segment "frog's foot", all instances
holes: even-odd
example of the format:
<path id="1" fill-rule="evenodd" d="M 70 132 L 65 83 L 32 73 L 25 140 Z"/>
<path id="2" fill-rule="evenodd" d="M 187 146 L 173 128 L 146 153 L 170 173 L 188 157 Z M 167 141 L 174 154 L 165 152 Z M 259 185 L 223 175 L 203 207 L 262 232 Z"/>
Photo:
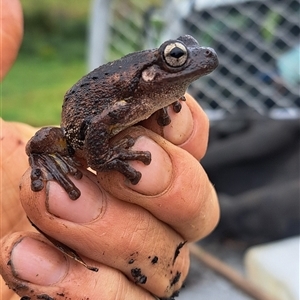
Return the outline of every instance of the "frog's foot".
<path id="1" fill-rule="evenodd" d="M 82 173 L 78 170 L 76 165 L 73 160 L 69 157 L 65 157 L 58 154 L 49 154 L 31 153 L 29 156 L 29 162 L 32 169 L 31 174 L 31 189 L 36 192 L 43 189 L 46 181 L 53 180 L 60 184 L 69 195 L 70 199 L 75 200 L 80 197 L 80 191 L 69 178 L 67 174 L 74 176 L 74 178 L 79 179 L 82 177 Z"/>
<path id="2" fill-rule="evenodd" d="M 157 119 L 157 123 L 161 126 L 166 126 L 170 124 L 171 123 L 171 119 L 167 111 L 167 107 L 165 107 L 160 110 L 159 111 L 159 115 Z M 185 96 L 183 96 L 178 100 L 173 103 L 172 104 L 173 110 L 175 113 L 179 113 L 181 110 L 182 106 L 180 102 L 181 101 L 186 101 L 186 100 Z"/>
<path id="3" fill-rule="evenodd" d="M 133 160 L 137 160 L 142 162 L 146 165 L 149 165 L 151 161 L 151 153 L 148 151 L 134 151 L 129 148 L 135 144 L 135 139 L 129 136 L 127 136 L 114 145 L 112 149 L 112 154 L 111 158 L 105 163 L 103 167 L 107 170 L 111 170 L 112 169 L 118 171 L 124 175 L 131 183 L 135 185 L 140 181 L 141 177 L 141 173 L 129 165 L 128 161 Z"/>
<path id="4" fill-rule="evenodd" d="M 31 174 L 31 189 L 34 191 L 39 191 L 43 189 L 46 181 L 53 180 L 57 181 L 66 191 L 71 199 L 75 200 L 80 196 L 80 192 L 73 183 L 67 176 L 69 174 L 77 178 L 82 178 L 82 173 L 77 169 L 79 165 L 71 156 L 72 149 L 67 144 L 62 128 L 56 127 L 44 127 L 37 131 L 33 137 L 29 141 L 26 146 L 26 152 L 29 157 L 29 163 L 32 169 Z"/>
<path id="5" fill-rule="evenodd" d="M 151 153 L 148 151 L 134 151 L 130 149 L 135 143 L 135 139 L 129 136 L 127 136 L 122 139 L 116 143 L 110 148 L 108 157 L 103 164 L 103 158 L 98 161 L 94 159 L 88 160 L 89 164 L 93 169 L 101 171 L 107 171 L 114 170 L 119 172 L 125 176 L 131 183 L 135 185 L 140 181 L 141 177 L 141 173 L 129 165 L 128 161 L 135 160 L 140 161 L 146 165 L 149 165 L 151 161 Z"/>

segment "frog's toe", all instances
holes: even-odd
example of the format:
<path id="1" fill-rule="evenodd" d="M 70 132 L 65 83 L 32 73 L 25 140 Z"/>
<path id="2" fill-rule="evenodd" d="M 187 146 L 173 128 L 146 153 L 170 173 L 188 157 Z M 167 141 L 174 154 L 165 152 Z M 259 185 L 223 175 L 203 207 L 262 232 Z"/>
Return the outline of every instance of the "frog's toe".
<path id="1" fill-rule="evenodd" d="M 129 165 L 128 162 L 125 161 L 121 159 L 113 159 L 105 164 L 102 168 L 103 171 L 115 170 L 119 172 L 125 176 L 131 183 L 135 185 L 136 184 L 140 181 L 142 174 Z"/>
<path id="2" fill-rule="evenodd" d="M 29 163 L 32 168 L 31 175 L 31 187 L 32 191 L 36 192 L 41 191 L 44 187 L 46 182 L 52 180 L 57 182 L 68 194 L 70 199 L 75 200 L 79 198 L 81 193 L 68 176 L 68 174 L 72 175 L 74 178 L 79 179 L 82 177 L 82 173 L 77 169 L 77 164 L 71 158 L 62 156 L 58 154 L 35 154 L 29 154 Z"/>
<path id="3" fill-rule="evenodd" d="M 128 135 L 129 136 L 126 136 L 120 140 L 115 144 L 114 149 L 128 149 L 134 145 L 135 143 L 135 139 L 132 137 Z"/>
<path id="4" fill-rule="evenodd" d="M 140 161 L 144 163 L 145 165 L 149 165 L 151 162 L 151 153 L 148 151 L 136 151 L 134 152 L 135 156 L 135 159 Z"/>
<path id="5" fill-rule="evenodd" d="M 31 171 L 31 189 L 36 192 L 39 191 L 41 191 L 44 187 L 43 178 L 43 174 L 41 170 L 42 169 L 37 168 L 33 168 Z"/>
<path id="6" fill-rule="evenodd" d="M 142 174 L 138 171 L 131 167 L 128 163 L 123 161 L 119 161 L 119 163 L 118 167 L 120 172 L 134 185 L 136 185 L 140 180 L 142 176 Z"/>
<path id="7" fill-rule="evenodd" d="M 139 180 L 140 182 L 141 176 L 142 176 L 140 172 L 136 171 L 136 173 L 134 177 L 130 179 L 129 179 L 131 183 L 131 184 L 135 185 L 138 184 Z"/>
<path id="8" fill-rule="evenodd" d="M 70 190 L 68 193 L 69 198 L 72 200 L 76 200 L 80 197 L 81 193 L 75 186 L 75 189 Z"/>
<path id="9" fill-rule="evenodd" d="M 168 107 L 165 107 L 161 109 L 156 113 L 158 113 L 157 122 L 159 126 L 166 126 L 170 124 L 171 123 L 171 119 L 168 113 L 167 108 Z"/>
<path id="10" fill-rule="evenodd" d="M 179 100 L 176 101 L 172 103 L 173 110 L 175 113 L 179 113 L 181 111 L 182 107 L 181 101 L 186 101 L 186 99 L 184 95 L 180 97 Z"/>
<path id="11" fill-rule="evenodd" d="M 148 151 L 135 151 L 128 148 L 132 147 L 135 143 L 135 139 L 129 136 L 126 136 L 126 137 L 119 141 L 118 142 L 118 143 L 114 145 L 112 149 L 112 153 L 110 155 L 110 159 L 108 159 L 108 161 L 119 160 L 125 161 L 132 160 L 138 160 L 142 162 L 146 165 L 149 165 L 151 161 L 151 153 Z M 97 162 L 95 165 L 97 166 Z"/>
<path id="12" fill-rule="evenodd" d="M 44 188 L 44 184 L 42 179 L 38 179 L 34 180 L 31 180 L 31 189 L 36 192 L 40 191 Z"/>
<path id="13" fill-rule="evenodd" d="M 67 158 L 59 156 L 50 156 L 50 160 L 47 161 L 47 165 L 45 166 L 49 171 L 46 172 L 47 180 L 53 180 L 57 182 L 68 194 L 70 199 L 75 200 L 79 198 L 81 194 L 80 190 L 76 187 L 72 180 L 67 176 L 69 174 L 78 179 L 82 178 L 82 174 L 74 165 L 70 164 L 71 162 Z"/>
<path id="14" fill-rule="evenodd" d="M 81 165 L 75 161 L 70 157 L 63 156 L 58 154 L 55 155 L 56 159 L 56 162 L 62 169 L 65 174 L 67 174 L 67 173 L 71 175 L 76 179 L 81 179 L 83 175 L 81 171 L 79 171 L 78 167 Z"/>
<path id="15" fill-rule="evenodd" d="M 131 160 L 137 160 L 142 162 L 146 165 L 149 165 L 151 162 L 151 153 L 148 151 L 141 151 L 121 150 L 118 154 L 117 159 L 120 160 L 126 161 Z"/>
<path id="16" fill-rule="evenodd" d="M 181 103 L 179 102 L 181 101 L 177 101 L 172 104 L 173 110 L 175 113 L 179 113 L 181 111 L 182 107 Z"/>

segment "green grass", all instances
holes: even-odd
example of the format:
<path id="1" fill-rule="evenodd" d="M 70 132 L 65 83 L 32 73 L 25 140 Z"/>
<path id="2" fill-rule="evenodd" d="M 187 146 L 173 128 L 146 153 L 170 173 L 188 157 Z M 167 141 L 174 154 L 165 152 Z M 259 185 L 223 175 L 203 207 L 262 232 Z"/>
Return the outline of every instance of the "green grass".
<path id="1" fill-rule="evenodd" d="M 25 0 L 22 3 L 24 14 L 24 37 L 17 61 L 4 80 L 1 85 L 1 115 L 5 120 L 20 121 L 36 126 L 51 125 L 60 123 L 61 106 L 65 92 L 87 72 L 86 66 L 87 26 L 91 2 L 79 0 L 49 0 L 45 1 Z M 142 5 L 144 10 L 151 4 L 158 4 L 160 0 L 139 1 L 135 0 L 118 1 L 117 8 L 114 13 L 119 16 L 118 10 L 122 10 L 123 5 L 130 7 L 135 7 Z M 120 46 L 116 40 L 110 50 L 113 54 L 111 60 L 137 49 L 126 45 L 124 40 Z M 132 22 L 123 17 L 119 22 L 119 26 L 128 27 L 128 31 L 138 39 L 140 38 L 140 29 L 136 24 L 140 24 L 136 19 Z M 119 47 L 123 52 L 119 53 Z"/>
<path id="2" fill-rule="evenodd" d="M 90 1 L 58 0 L 37 1 L 33 0 L 27 0 L 22 2 L 24 13 L 24 36 L 19 55 L 13 67 L 1 84 L 1 116 L 6 120 L 19 121 L 38 126 L 60 123 L 61 106 L 65 92 L 79 79 L 86 73 L 85 59 L 86 55 L 86 37 L 88 13 L 90 6 Z"/>
<path id="3" fill-rule="evenodd" d="M 85 74 L 86 70 L 85 62 L 80 60 L 67 63 L 62 63 L 58 60 L 40 60 L 42 59 L 32 58 L 23 59 L 18 60 L 10 72 L 4 80 L 2 84 L 2 117 L 6 120 L 10 120 L 24 122 L 35 126 L 39 126 L 53 124 L 60 124 L 60 119 L 61 107 L 65 92 L 80 78 Z"/>

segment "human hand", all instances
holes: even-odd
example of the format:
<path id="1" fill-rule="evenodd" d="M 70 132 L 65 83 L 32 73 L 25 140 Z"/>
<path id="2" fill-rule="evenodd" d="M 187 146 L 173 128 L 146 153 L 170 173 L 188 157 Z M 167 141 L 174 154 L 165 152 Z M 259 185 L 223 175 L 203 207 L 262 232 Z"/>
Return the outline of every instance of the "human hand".
<path id="1" fill-rule="evenodd" d="M 0 264 L 1 273 L 9 286 L 21 296 L 28 296 L 32 299 L 47 295 L 53 298 L 60 296 L 74 299 L 154 299 L 152 294 L 164 298 L 169 297 L 180 288 L 187 274 L 189 266 L 188 246 L 183 245 L 179 254 L 175 251 L 185 241 L 191 242 L 203 238 L 213 229 L 219 219 L 219 210 L 215 192 L 198 160 L 202 158 L 206 150 L 208 135 L 208 119 L 193 98 L 188 96 L 181 113 L 175 114 L 170 110 L 172 122 L 163 129 L 164 138 L 160 137 L 161 129 L 152 117 L 142 125 L 152 130 L 140 129 L 129 129 L 130 134 L 141 136 L 133 147 L 137 150 L 149 150 L 152 154 L 152 161 L 149 167 L 133 160 L 132 165 L 143 174 L 140 182 L 135 187 L 129 183 L 117 172 L 101 173 L 97 176 L 90 172 L 84 170 L 84 177 L 76 183 L 82 194 L 78 200 L 72 202 L 58 184 L 50 181 L 43 191 L 36 193 L 30 190 L 30 170 L 26 172 L 22 180 L 20 196 L 23 207 L 29 218 L 45 233 L 75 250 L 88 264 L 100 268 L 97 273 L 88 270 L 56 249 L 41 234 L 33 232 L 17 232 L 9 235 L 3 240 Z"/>
<path id="2" fill-rule="evenodd" d="M 0 125 L 1 131 L 0 135 L 1 145 L 0 158 L 1 184 L 0 209 L 1 215 L 0 230 L 1 238 L 7 235 L 20 230 L 33 230 L 27 219 L 19 199 L 19 189 L 20 179 L 28 167 L 28 158 L 25 152 L 25 145 L 31 136 L 35 133 L 36 129 L 28 125 L 14 122 L 6 122 L 0 119 Z M 1 284 L 0 291 L 0 299 L 7 299 L 11 300 L 20 298 L 11 290 L 10 291 L 1 277 L 0 280 Z"/>

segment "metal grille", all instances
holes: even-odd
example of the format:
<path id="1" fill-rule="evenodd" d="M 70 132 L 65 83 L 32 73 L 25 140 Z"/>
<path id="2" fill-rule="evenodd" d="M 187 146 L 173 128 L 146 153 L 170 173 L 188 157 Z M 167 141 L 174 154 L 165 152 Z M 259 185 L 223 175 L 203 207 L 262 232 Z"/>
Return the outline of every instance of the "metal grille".
<path id="1" fill-rule="evenodd" d="M 191 34 L 203 45 L 212 47 L 217 51 L 220 62 L 219 68 L 210 75 L 195 82 L 188 91 L 200 102 L 211 118 L 223 117 L 227 113 L 235 113 L 241 109 L 251 108 L 263 115 L 270 115 L 274 117 L 286 118 L 298 116 L 300 104 L 299 91 L 300 78 L 299 71 L 299 37 L 300 33 L 299 22 L 300 5 L 298 0 L 268 0 L 262 1 L 224 0 L 174 1 L 165 2 L 159 9 L 151 6 L 152 1 L 133 1 L 141 4 L 132 4 L 132 1 L 114 1 L 112 11 L 109 59 L 115 58 L 132 51 L 159 45 L 163 40 L 177 37 L 182 34 Z"/>
<path id="2" fill-rule="evenodd" d="M 207 108 L 220 109 L 233 113 L 245 107 L 251 107 L 261 114 L 272 113 L 290 113 L 292 108 L 296 108 L 300 106 L 299 94 L 299 2 L 290 0 L 280 1 L 272 1 L 251 1 L 232 5 L 216 7 L 202 11 L 193 10 L 186 20 L 185 25 L 199 40 L 209 44 L 216 49 L 220 60 L 220 67 L 206 81 L 199 81 L 194 84 L 192 92 L 199 98 L 203 106 Z"/>

